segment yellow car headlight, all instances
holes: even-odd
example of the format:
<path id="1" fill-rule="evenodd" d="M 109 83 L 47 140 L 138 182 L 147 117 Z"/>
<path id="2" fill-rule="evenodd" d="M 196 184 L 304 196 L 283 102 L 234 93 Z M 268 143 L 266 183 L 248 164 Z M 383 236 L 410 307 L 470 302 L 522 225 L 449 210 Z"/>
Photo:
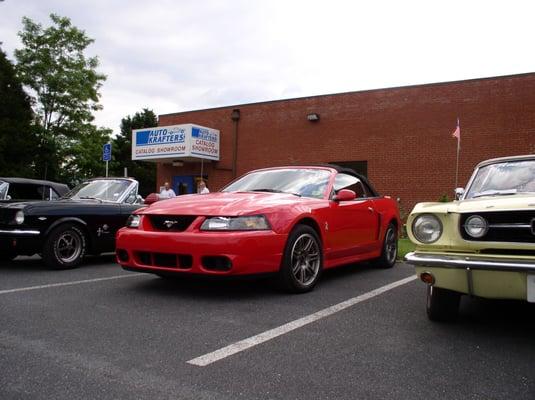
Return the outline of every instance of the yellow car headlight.
<path id="1" fill-rule="evenodd" d="M 421 214 L 414 219 L 412 226 L 412 232 L 415 238 L 419 241 L 426 244 L 434 243 L 441 237 L 443 230 L 442 224 L 438 217 L 432 214 Z"/>
<path id="2" fill-rule="evenodd" d="M 478 215 L 474 215 L 469 217 L 466 221 L 464 225 L 465 230 L 468 235 L 474 238 L 481 238 L 487 233 L 488 229 L 488 224 L 486 220 L 482 217 Z"/>

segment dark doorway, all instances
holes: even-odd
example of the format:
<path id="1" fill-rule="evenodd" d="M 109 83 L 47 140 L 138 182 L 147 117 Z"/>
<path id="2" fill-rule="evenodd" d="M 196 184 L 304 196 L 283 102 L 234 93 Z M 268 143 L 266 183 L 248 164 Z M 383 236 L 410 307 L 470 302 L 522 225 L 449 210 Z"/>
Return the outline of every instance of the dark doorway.
<path id="1" fill-rule="evenodd" d="M 359 174 L 367 178 L 367 161 L 331 161 L 330 164 L 335 164 L 340 166 L 341 167 L 350 168 L 352 169 Z"/>
<path id="2" fill-rule="evenodd" d="M 189 194 L 196 193 L 196 188 L 194 185 L 194 176 L 173 176 L 172 187 L 176 194 L 177 195 Z"/>

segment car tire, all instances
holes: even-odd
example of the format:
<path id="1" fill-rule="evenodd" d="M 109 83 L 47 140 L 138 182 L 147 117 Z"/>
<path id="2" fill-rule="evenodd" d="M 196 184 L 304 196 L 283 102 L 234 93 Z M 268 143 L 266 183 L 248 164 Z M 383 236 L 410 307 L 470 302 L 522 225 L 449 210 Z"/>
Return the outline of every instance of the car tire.
<path id="1" fill-rule="evenodd" d="M 428 318 L 433 321 L 452 321 L 456 319 L 458 315 L 461 294 L 460 293 L 445 289 L 432 286 L 428 286 L 427 291 L 427 298 L 426 307 Z"/>
<path id="2" fill-rule="evenodd" d="M 0 261 L 10 261 L 14 260 L 17 256 L 17 254 L 9 251 L 5 252 L 2 252 L 0 255 Z"/>
<path id="3" fill-rule="evenodd" d="M 53 229 L 51 233 L 46 237 L 43 249 L 43 259 L 46 265 L 53 269 L 67 269 L 74 268 L 80 264 L 86 252 L 86 239 L 85 235 L 80 227 L 74 224 L 63 224 Z"/>
<path id="4" fill-rule="evenodd" d="M 323 254 L 321 242 L 315 230 L 309 226 L 303 225 L 298 225 L 289 235 L 284 251 L 282 263 L 279 274 L 279 283 L 284 290 L 293 293 L 304 293 L 313 289 L 317 282 L 321 274 L 323 267 Z"/>
<path id="5" fill-rule="evenodd" d="M 176 274 L 170 273 L 160 272 L 158 272 L 153 274 L 165 280 L 176 280 L 179 278 Z"/>
<path id="6" fill-rule="evenodd" d="M 372 262 L 375 267 L 380 268 L 386 269 L 391 268 L 395 265 L 397 257 L 398 251 L 398 232 L 396 227 L 394 224 L 390 223 L 387 228 L 383 242 L 382 247 L 381 253 L 380 257 L 376 259 Z"/>

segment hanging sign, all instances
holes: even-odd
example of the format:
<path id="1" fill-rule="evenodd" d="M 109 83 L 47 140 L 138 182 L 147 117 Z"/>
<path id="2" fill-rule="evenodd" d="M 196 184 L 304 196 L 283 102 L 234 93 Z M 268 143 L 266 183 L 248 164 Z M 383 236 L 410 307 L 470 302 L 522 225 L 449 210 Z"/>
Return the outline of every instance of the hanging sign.
<path id="1" fill-rule="evenodd" d="M 219 130 L 214 129 L 192 124 L 177 125 L 138 129 L 132 131 L 132 160 L 151 160 L 193 158 L 215 160 L 219 160 L 220 140 L 220 134 Z"/>

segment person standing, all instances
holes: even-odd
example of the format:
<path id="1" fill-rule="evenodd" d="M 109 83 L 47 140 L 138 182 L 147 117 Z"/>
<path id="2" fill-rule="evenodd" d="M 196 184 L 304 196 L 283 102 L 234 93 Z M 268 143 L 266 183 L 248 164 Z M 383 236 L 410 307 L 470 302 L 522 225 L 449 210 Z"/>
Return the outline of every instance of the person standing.
<path id="1" fill-rule="evenodd" d="M 206 187 L 206 183 L 202 180 L 201 180 L 198 185 L 198 188 L 197 193 L 200 194 L 205 194 L 210 193 L 209 189 Z"/>
<path id="2" fill-rule="evenodd" d="M 161 191 L 159 195 L 160 199 L 167 199 L 175 197 L 176 195 L 173 189 L 170 188 L 169 183 L 170 182 L 166 182 L 164 183 L 164 187 Z"/>

